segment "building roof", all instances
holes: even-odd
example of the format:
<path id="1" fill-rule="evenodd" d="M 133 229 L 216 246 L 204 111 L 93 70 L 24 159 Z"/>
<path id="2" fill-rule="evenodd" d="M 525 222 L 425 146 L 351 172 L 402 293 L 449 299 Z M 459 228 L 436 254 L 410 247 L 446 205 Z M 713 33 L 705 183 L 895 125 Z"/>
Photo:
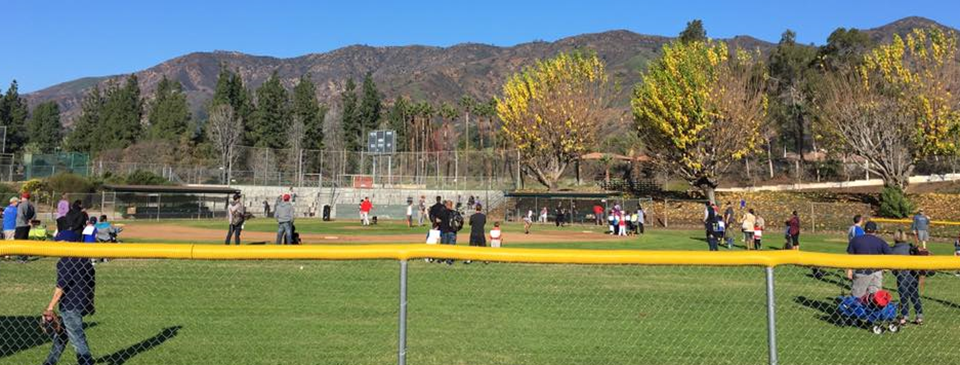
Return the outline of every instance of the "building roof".
<path id="1" fill-rule="evenodd" d="M 223 186 L 190 186 L 168 185 L 120 185 L 108 184 L 103 186 L 104 190 L 120 193 L 171 193 L 194 194 L 231 194 L 240 193 L 239 189 Z"/>

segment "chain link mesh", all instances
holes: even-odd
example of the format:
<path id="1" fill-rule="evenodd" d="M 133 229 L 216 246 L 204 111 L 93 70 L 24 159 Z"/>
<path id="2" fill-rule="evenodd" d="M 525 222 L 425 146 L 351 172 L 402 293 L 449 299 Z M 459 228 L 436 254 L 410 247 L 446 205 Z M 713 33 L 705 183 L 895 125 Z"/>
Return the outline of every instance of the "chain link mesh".
<path id="1" fill-rule="evenodd" d="M 547 364 L 572 363 L 667 364 L 767 364 L 766 280 L 763 267 L 728 267 L 483 263 L 429 263 L 419 258 L 408 263 L 408 364 Z M 96 263 L 96 314 L 84 317 L 89 346 L 97 364 L 380 364 L 396 362 L 398 335 L 398 262 L 391 260 L 334 261 L 284 260 L 220 261 L 143 259 L 116 259 Z M 875 335 L 869 325 L 848 320 L 838 312 L 838 297 L 850 293 L 844 271 L 824 268 L 818 276 L 810 267 L 782 266 L 775 268 L 775 303 L 780 364 L 953 364 L 960 352 L 951 340 L 960 324 L 960 279 L 947 271 L 926 277 L 921 294 L 925 323 Z M 0 261 L 0 364 L 42 363 L 51 348 L 51 337 L 43 333 L 40 314 L 49 301 L 57 280 L 56 258 L 35 258 L 23 265 L 12 260 Z M 899 301 L 895 275 L 886 273 L 883 286 Z M 74 349 L 68 344 L 61 363 L 74 363 Z"/>

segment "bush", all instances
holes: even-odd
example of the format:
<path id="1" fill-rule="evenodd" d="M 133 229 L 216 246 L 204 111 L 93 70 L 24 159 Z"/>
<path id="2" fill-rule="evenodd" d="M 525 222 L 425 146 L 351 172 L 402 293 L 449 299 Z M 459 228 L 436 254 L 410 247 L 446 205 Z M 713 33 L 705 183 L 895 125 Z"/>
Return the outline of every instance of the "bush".
<path id="1" fill-rule="evenodd" d="M 70 173 L 60 173 L 47 179 L 46 184 L 47 189 L 51 192 L 62 193 L 90 193 L 94 191 L 95 187 L 91 181 L 84 177 Z"/>
<path id="2" fill-rule="evenodd" d="M 7 199 L 12 197 L 19 196 L 19 193 L 16 188 L 10 185 L 6 184 L 0 183 L 0 203 L 6 203 Z"/>
<path id="3" fill-rule="evenodd" d="M 894 218 L 905 218 L 910 216 L 914 210 L 914 206 L 905 195 L 901 188 L 895 187 L 884 187 L 880 196 L 880 205 L 878 213 L 881 217 Z"/>
<path id="4" fill-rule="evenodd" d="M 32 179 L 25 182 L 21 185 L 20 192 L 29 192 L 33 198 L 32 200 L 39 200 L 43 198 L 48 198 L 49 190 L 47 189 L 45 181 L 40 179 Z"/>
<path id="5" fill-rule="evenodd" d="M 171 182 L 165 178 L 150 171 L 137 170 L 123 177 L 123 183 L 130 185 L 171 185 Z"/>

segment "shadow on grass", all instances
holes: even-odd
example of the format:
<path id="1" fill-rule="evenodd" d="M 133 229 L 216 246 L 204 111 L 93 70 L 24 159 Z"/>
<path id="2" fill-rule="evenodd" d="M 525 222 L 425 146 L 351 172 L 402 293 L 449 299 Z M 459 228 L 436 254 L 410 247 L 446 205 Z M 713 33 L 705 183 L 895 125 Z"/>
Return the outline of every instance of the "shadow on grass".
<path id="1" fill-rule="evenodd" d="M 803 296 L 794 297 L 794 302 L 800 305 L 820 312 L 818 319 L 838 327 L 844 327 L 852 325 L 852 321 L 842 317 L 836 312 L 839 304 L 836 298 L 829 298 L 826 300 L 821 300 L 810 298 Z"/>
<path id="2" fill-rule="evenodd" d="M 11 356 L 19 352 L 31 349 L 51 342 L 51 337 L 43 332 L 40 325 L 40 315 L 33 316 L 0 316 L 0 358 Z M 97 325 L 97 322 L 84 323 L 84 329 L 92 328 Z"/>
<path id="3" fill-rule="evenodd" d="M 130 359 L 142 353 L 150 350 L 162 344 L 177 335 L 182 326 L 173 326 L 161 330 L 158 334 L 126 348 L 105 356 L 96 359 L 94 362 L 111 365 L 120 365 L 125 363 Z"/>

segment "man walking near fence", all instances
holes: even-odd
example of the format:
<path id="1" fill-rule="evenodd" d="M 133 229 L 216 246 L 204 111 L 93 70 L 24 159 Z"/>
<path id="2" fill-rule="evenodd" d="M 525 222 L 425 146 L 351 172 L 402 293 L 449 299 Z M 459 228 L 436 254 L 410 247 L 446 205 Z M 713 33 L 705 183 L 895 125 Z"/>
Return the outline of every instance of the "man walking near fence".
<path id="1" fill-rule="evenodd" d="M 58 362 L 67 343 L 71 343 L 74 347 L 79 365 L 93 365 L 94 361 L 88 345 L 84 330 L 83 317 L 94 313 L 95 275 L 95 268 L 90 259 L 66 257 L 60 259 L 56 265 L 57 273 L 56 287 L 52 298 L 42 316 L 45 331 L 49 330 L 52 340 L 52 347 L 44 365 L 52 365 Z M 59 317 L 54 311 L 58 306 L 60 313 Z"/>
<path id="2" fill-rule="evenodd" d="M 284 194 L 281 199 L 280 203 L 276 204 L 274 209 L 276 218 L 278 223 L 278 229 L 276 241 L 276 244 L 294 244 L 293 240 L 294 208 L 290 201 L 291 196 L 288 194 Z"/>
<path id="3" fill-rule="evenodd" d="M 241 196 L 239 193 L 234 195 L 227 212 L 229 226 L 227 235 L 225 241 L 225 245 L 229 245 L 232 236 L 236 245 L 240 245 L 240 239 L 241 233 L 245 219 L 246 210 L 241 201 Z"/>
<path id="4" fill-rule="evenodd" d="M 876 223 L 871 221 L 866 223 L 865 228 L 865 235 L 860 236 L 855 238 L 848 243 L 847 253 L 854 255 L 887 255 L 892 254 L 890 246 L 882 239 L 875 235 L 878 229 Z M 874 293 L 882 288 L 883 272 L 877 269 L 857 269 L 852 272 L 848 271 L 848 279 L 852 280 L 851 290 L 852 295 L 859 298 L 869 293 Z"/>

